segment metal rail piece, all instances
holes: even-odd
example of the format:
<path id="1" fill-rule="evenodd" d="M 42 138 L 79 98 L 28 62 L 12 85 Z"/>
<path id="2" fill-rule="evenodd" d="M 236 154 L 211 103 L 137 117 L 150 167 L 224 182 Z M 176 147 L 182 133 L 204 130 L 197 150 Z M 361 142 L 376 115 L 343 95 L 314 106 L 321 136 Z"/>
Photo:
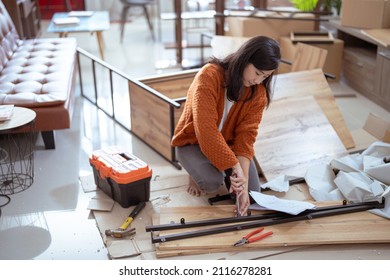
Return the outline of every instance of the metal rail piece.
<path id="1" fill-rule="evenodd" d="M 181 224 L 173 224 L 159 225 L 146 227 L 146 231 L 151 232 L 152 243 L 158 243 L 203 236 L 220 233 L 233 231 L 279 224 L 297 221 L 314 219 L 315 218 L 338 215 L 364 211 L 372 209 L 382 209 L 385 205 L 385 200 L 382 196 L 382 202 L 375 201 L 356 203 L 345 204 L 345 202 L 341 205 L 321 207 L 319 208 L 307 210 L 297 215 L 292 215 L 284 213 L 272 213 L 259 215 L 235 217 L 192 222 L 186 223 L 182 220 Z M 154 231 L 158 231 L 194 227 L 222 224 L 225 224 L 230 222 L 230 225 L 210 228 L 160 236 L 155 238 Z M 251 221 L 253 222 L 241 223 L 244 221 Z"/>
<path id="2" fill-rule="evenodd" d="M 336 205 L 320 207 L 313 209 L 309 209 L 302 212 L 296 215 L 292 215 L 287 213 L 281 212 L 272 212 L 263 214 L 246 216 L 236 217 L 232 217 L 215 219 L 195 221 L 186 222 L 184 218 L 181 218 L 180 223 L 173 223 L 158 225 L 154 225 L 146 226 L 145 230 L 148 232 L 188 228 L 195 227 L 208 226 L 224 224 L 231 223 L 235 223 L 251 221 L 257 220 L 286 218 L 291 217 L 308 215 L 312 213 L 319 212 L 326 210 L 336 210 L 342 208 L 344 209 L 358 206 L 375 205 L 383 205 L 377 201 L 354 203 L 347 204 L 347 201 L 344 200 L 342 205 Z"/>

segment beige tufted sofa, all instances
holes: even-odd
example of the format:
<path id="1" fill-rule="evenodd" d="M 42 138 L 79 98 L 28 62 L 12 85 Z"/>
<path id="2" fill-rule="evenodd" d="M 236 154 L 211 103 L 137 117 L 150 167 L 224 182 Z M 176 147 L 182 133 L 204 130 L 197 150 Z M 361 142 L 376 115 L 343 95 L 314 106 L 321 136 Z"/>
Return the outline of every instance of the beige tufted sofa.
<path id="1" fill-rule="evenodd" d="M 30 108 L 36 112 L 35 131 L 41 132 L 46 149 L 55 149 L 54 130 L 70 128 L 74 99 L 74 88 L 77 69 L 77 46 L 75 38 L 60 38 L 20 40 L 14 25 L 3 3 L 0 0 L 0 104 L 13 104 L 17 106 Z"/>

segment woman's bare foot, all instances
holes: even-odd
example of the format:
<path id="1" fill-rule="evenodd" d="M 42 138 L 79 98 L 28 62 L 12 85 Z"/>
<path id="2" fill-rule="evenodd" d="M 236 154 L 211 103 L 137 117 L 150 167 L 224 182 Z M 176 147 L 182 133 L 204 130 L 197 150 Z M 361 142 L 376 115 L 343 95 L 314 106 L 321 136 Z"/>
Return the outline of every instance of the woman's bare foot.
<path id="1" fill-rule="evenodd" d="M 206 195 L 206 192 L 205 192 L 199 188 L 195 181 L 190 177 L 189 183 L 189 187 L 188 187 L 187 191 L 190 195 L 197 196 Z"/>

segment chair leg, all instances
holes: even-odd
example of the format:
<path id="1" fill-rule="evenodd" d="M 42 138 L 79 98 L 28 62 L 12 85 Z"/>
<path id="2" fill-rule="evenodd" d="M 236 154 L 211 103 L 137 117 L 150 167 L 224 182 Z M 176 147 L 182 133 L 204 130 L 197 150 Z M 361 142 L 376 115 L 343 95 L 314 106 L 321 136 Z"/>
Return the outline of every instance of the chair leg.
<path id="1" fill-rule="evenodd" d="M 44 143 L 45 147 L 46 150 L 51 149 L 55 149 L 55 142 L 54 135 L 54 131 L 41 131 L 42 138 Z"/>
<path id="2" fill-rule="evenodd" d="M 152 37 L 153 40 L 155 40 L 154 32 L 153 30 L 153 26 L 150 20 L 150 19 L 147 7 L 146 5 L 143 6 L 144 10 L 144 13 L 148 23 L 149 27 Z"/>
<path id="3" fill-rule="evenodd" d="M 126 22 L 128 10 L 129 10 L 130 6 L 124 6 L 122 10 L 121 17 L 121 23 L 120 27 L 121 31 L 120 36 L 120 41 L 122 44 L 123 40 L 124 34 L 124 29 Z"/>
<path id="4" fill-rule="evenodd" d="M 72 4 L 70 0 L 65 0 L 64 2 L 64 6 L 67 12 L 68 10 L 68 12 L 72 11 Z"/>

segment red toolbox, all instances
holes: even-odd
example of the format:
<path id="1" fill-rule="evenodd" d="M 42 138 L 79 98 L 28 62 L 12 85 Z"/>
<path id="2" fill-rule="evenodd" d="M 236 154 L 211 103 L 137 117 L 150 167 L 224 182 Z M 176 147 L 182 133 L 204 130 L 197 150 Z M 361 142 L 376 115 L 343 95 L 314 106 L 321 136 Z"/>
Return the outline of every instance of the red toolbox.
<path id="1" fill-rule="evenodd" d="M 152 169 L 144 162 L 135 156 L 124 151 L 119 147 L 115 146 L 111 146 L 93 152 L 89 157 L 89 161 L 93 169 L 95 184 L 105 193 L 119 203 L 122 207 L 126 208 L 133 205 L 137 205 L 139 202 L 148 201 L 150 196 L 150 182 L 152 174 Z"/>

